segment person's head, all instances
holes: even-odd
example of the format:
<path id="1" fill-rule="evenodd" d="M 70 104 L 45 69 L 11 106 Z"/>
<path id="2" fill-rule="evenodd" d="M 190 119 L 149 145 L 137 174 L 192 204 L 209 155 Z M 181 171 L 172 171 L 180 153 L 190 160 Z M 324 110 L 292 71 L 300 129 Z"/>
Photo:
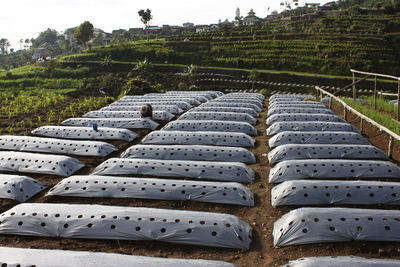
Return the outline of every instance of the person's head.
<path id="1" fill-rule="evenodd" d="M 152 115 L 153 111 L 152 106 L 149 104 L 143 104 L 140 109 L 140 117 L 143 118 L 148 118 L 152 119 Z"/>

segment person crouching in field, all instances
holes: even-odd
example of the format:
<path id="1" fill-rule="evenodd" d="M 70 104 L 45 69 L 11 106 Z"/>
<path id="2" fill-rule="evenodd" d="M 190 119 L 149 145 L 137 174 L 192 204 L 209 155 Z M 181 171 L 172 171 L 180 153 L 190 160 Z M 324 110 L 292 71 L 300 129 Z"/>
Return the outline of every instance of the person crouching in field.
<path id="1" fill-rule="evenodd" d="M 149 104 L 143 104 L 140 109 L 140 117 L 142 118 L 146 118 L 153 119 L 153 109 L 151 105 Z"/>

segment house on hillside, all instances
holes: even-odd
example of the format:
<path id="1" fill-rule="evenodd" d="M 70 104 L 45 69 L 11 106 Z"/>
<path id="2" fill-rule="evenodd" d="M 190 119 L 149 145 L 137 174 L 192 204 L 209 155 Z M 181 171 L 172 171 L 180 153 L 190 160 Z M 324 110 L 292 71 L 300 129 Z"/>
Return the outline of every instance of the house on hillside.
<path id="1" fill-rule="evenodd" d="M 52 54 L 53 51 L 52 51 L 51 47 L 39 47 L 41 48 L 36 48 L 32 57 L 33 58 L 31 59 L 36 61 L 41 59 L 46 60 L 49 58 L 51 58 Z"/>
<path id="2" fill-rule="evenodd" d="M 264 19 L 265 22 L 269 22 L 278 20 L 278 12 L 276 11 L 272 11 L 270 15 L 266 15 L 268 16 Z"/>
<path id="3" fill-rule="evenodd" d="M 183 32 L 185 30 L 187 30 L 183 27 L 182 27 L 175 25 L 162 25 L 162 32 L 160 33 L 165 34 L 179 34 Z"/>
<path id="4" fill-rule="evenodd" d="M 195 30 L 196 33 L 209 32 L 210 30 L 210 26 L 208 25 L 196 25 L 194 26 Z"/>
<path id="5" fill-rule="evenodd" d="M 136 35 L 141 35 L 145 34 L 145 32 L 143 28 L 129 28 L 129 33 Z"/>
<path id="6" fill-rule="evenodd" d="M 158 26 L 148 26 L 147 29 L 148 32 L 152 34 L 157 34 L 161 32 L 162 28 Z"/>
<path id="7" fill-rule="evenodd" d="M 187 23 L 183 23 L 183 28 L 188 29 L 189 28 L 193 28 L 194 27 L 194 23 L 186 22 Z"/>
<path id="8" fill-rule="evenodd" d="M 255 17 L 255 13 L 252 8 L 247 16 L 243 18 L 243 25 L 253 25 L 260 21 L 260 17 L 259 19 L 256 15 Z"/>
<path id="9" fill-rule="evenodd" d="M 74 47 L 75 43 L 74 36 L 74 32 L 76 31 L 77 27 L 72 27 L 74 28 L 69 28 L 64 31 L 64 37 L 67 42 L 68 40 L 69 45 L 72 47 Z"/>
<path id="10" fill-rule="evenodd" d="M 107 45 L 110 43 L 112 36 L 112 34 L 111 33 L 107 33 L 104 31 L 100 29 L 96 28 L 94 28 L 93 37 L 88 43 L 90 43 L 100 34 L 102 37 L 102 45 Z M 77 29 L 77 27 L 73 27 L 73 28 L 66 29 L 64 32 L 64 37 L 67 42 L 68 40 L 69 45 L 72 47 L 76 47 L 77 45 L 74 38 L 74 34 Z"/>
<path id="11" fill-rule="evenodd" d="M 320 7 L 320 3 L 307 3 L 306 2 L 305 7 L 315 9 L 313 10 L 318 11 L 319 7 Z"/>
<path id="12" fill-rule="evenodd" d="M 336 2 L 334 1 L 330 2 L 329 2 L 325 4 L 322 6 L 320 6 L 318 11 L 329 11 L 333 10 L 336 6 Z"/>

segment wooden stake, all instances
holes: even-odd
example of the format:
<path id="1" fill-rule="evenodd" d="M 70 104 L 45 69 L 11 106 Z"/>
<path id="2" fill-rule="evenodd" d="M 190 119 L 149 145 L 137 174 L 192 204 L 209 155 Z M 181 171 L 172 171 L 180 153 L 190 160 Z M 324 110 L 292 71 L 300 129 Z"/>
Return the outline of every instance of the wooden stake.
<path id="1" fill-rule="evenodd" d="M 397 121 L 400 121 L 400 79 L 398 82 L 398 92 L 397 107 Z"/>
<path id="2" fill-rule="evenodd" d="M 387 153 L 390 158 L 392 157 L 393 149 L 393 137 L 391 136 L 389 136 L 388 151 Z"/>
<path id="3" fill-rule="evenodd" d="M 376 105 L 377 91 L 377 76 L 375 76 L 375 80 L 374 93 L 374 108 L 376 111 Z"/>
<path id="4" fill-rule="evenodd" d="M 353 71 L 353 100 L 356 101 L 356 87 L 355 78 L 355 74 Z"/>

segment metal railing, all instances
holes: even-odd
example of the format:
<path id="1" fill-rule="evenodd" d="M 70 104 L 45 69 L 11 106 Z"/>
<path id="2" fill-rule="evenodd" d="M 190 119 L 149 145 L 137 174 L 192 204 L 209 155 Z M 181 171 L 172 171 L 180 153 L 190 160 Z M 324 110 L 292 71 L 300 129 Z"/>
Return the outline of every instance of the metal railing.
<path id="1" fill-rule="evenodd" d="M 394 140 L 396 140 L 400 142 L 400 136 L 383 126 L 351 107 L 338 97 L 326 91 L 318 86 L 314 88 L 320 93 L 318 94 L 322 96 L 324 95 L 329 96 L 329 107 L 332 108 L 332 104 L 333 100 L 337 101 L 339 103 L 344 107 L 343 116 L 345 120 L 347 119 L 347 115 L 348 111 L 349 111 L 361 118 L 360 125 L 360 129 L 361 133 L 363 132 L 364 122 L 364 121 L 367 122 L 376 127 L 381 131 L 382 131 L 389 135 L 389 141 L 387 149 L 387 153 L 390 158 L 393 154 Z"/>

